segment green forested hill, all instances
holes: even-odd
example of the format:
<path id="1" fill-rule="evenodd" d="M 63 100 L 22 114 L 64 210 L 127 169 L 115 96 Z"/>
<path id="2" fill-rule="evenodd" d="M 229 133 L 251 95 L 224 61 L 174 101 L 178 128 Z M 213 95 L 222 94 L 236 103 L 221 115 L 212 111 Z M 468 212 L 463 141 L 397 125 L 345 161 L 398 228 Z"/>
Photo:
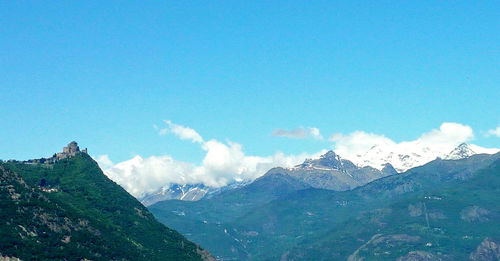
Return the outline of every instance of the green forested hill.
<path id="1" fill-rule="evenodd" d="M 95 162 L 86 153 L 78 153 L 76 156 L 58 161 L 52 164 L 32 164 L 17 162 L 0 163 L 0 256 L 18 257 L 23 260 L 191 260 L 211 259 L 208 253 L 202 250 L 175 231 L 168 228 L 156 221 L 152 214 L 135 199 L 119 186 L 106 177 Z"/>

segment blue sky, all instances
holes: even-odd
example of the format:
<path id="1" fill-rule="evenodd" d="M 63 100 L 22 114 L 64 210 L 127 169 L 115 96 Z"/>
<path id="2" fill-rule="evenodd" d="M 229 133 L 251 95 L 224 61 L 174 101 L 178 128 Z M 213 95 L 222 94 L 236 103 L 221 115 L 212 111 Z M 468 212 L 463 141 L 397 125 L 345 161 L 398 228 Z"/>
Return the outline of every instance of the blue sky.
<path id="1" fill-rule="evenodd" d="M 159 135 L 157 130 L 166 127 L 164 120 L 192 128 L 206 140 L 232 141 L 241 144 L 248 155 L 271 155 L 278 151 L 291 154 L 312 153 L 333 147 L 327 138 L 334 133 L 347 134 L 357 130 L 384 135 L 397 142 L 417 139 L 421 134 L 437 128 L 444 122 L 455 122 L 470 126 L 476 135 L 473 143 L 487 147 L 500 147 L 500 138 L 486 133 L 500 125 L 500 25 L 498 1 L 167 1 L 77 1 L 0 1 L 0 159 L 24 159 L 48 156 L 72 140 L 76 140 L 94 156 L 106 154 L 116 163 L 136 156 L 171 155 L 181 161 L 200 163 L 205 154 L 198 144 L 170 135 Z M 290 139 L 271 135 L 277 129 L 293 130 L 299 127 L 320 129 L 324 139 Z"/>

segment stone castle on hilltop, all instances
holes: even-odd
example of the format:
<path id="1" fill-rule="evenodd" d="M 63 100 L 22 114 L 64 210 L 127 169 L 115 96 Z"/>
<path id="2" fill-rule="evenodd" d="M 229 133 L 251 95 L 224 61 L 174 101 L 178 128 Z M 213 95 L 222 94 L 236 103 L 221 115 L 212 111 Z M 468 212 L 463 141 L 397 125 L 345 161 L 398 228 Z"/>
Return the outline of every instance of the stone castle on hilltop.
<path id="1" fill-rule="evenodd" d="M 77 143 L 78 142 L 72 141 L 65 147 L 64 147 L 62 152 L 57 153 L 53 154 L 53 156 L 49 158 L 32 159 L 25 161 L 23 161 L 23 163 L 34 164 L 51 164 L 56 162 L 56 161 L 72 157 L 78 154 L 79 153 L 83 153 L 87 154 L 87 148 L 80 150 Z"/>
<path id="2" fill-rule="evenodd" d="M 80 152 L 88 154 L 87 153 L 87 148 L 86 148 L 81 151 L 77 143 L 78 142 L 72 141 L 67 146 L 63 148 L 63 152 L 55 154 L 55 158 L 58 160 L 74 156 L 78 153 Z"/>

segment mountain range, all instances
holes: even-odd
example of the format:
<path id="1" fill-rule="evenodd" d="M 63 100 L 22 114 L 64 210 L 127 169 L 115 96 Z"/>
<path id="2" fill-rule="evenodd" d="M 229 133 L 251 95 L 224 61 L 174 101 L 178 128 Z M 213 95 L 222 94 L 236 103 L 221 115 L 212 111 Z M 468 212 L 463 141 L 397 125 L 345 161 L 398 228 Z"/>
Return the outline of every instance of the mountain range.
<path id="1" fill-rule="evenodd" d="M 160 201 L 174 199 L 189 201 L 196 201 L 202 198 L 208 193 L 216 189 L 214 188 L 208 187 L 202 184 L 192 184 L 194 185 L 186 184 L 182 185 L 176 184 L 171 185 L 162 187 L 159 191 L 153 193 L 147 194 L 143 197 L 139 198 L 140 201 L 143 205 L 148 206 Z"/>
<path id="2" fill-rule="evenodd" d="M 210 198 L 225 191 L 240 188 L 252 182 L 242 181 L 240 182 L 234 182 L 222 187 L 217 188 L 213 187 L 206 186 L 203 184 L 183 184 L 185 185 L 174 184 L 163 186 L 160 190 L 153 193 L 149 193 L 142 197 L 138 198 L 138 199 L 143 205 L 148 206 L 160 201 L 176 199 L 186 201 L 195 201 L 199 200 L 203 198 Z"/>
<path id="3" fill-rule="evenodd" d="M 206 187 L 202 184 L 166 186 L 160 191 L 142 199 L 142 204 L 115 183 L 106 177 L 93 159 L 73 141 L 63 151 L 47 159 L 0 162 L 0 260 L 216 260 L 365 260 L 500 260 L 500 154 L 477 154 L 478 148 L 468 144 L 461 144 L 450 152 L 422 165 L 398 172 L 389 161 L 378 167 L 362 166 L 342 157 L 332 150 L 316 159 L 308 159 L 293 168 L 274 168 L 250 183 L 235 183 L 219 188 Z M 191 242 L 200 243 L 206 250 Z"/>
<path id="4" fill-rule="evenodd" d="M 321 188 L 335 190 L 348 190 L 385 176 L 396 174 L 396 171 L 388 162 L 382 170 L 380 170 L 368 166 L 364 167 L 359 167 L 347 160 L 343 159 L 333 151 L 329 151 L 317 159 L 306 159 L 303 163 L 292 168 L 274 168 L 268 171 L 264 176 L 271 175 L 275 173 L 284 174 L 288 175 L 314 188 Z M 247 182 L 236 182 L 220 188 L 209 187 L 202 184 L 186 185 L 173 184 L 169 186 L 165 186 L 159 191 L 145 196 L 139 199 L 144 205 L 148 206 L 160 201 L 165 200 L 177 199 L 188 201 L 196 201 L 205 197 L 209 198 L 228 190 L 237 189 L 249 183 Z"/>
<path id="5" fill-rule="evenodd" d="M 499 149 L 481 147 L 477 145 L 465 143 L 461 143 L 455 148 L 432 148 L 414 141 L 415 144 L 403 144 L 399 146 L 396 146 L 392 144 L 378 144 L 373 146 L 365 152 L 355 155 L 343 156 L 359 166 L 369 166 L 382 170 L 386 163 L 390 163 L 399 172 L 403 172 L 409 169 L 423 165 L 437 158 L 448 159 L 458 159 L 476 154 L 493 154 L 499 152 Z"/>
<path id="6" fill-rule="evenodd" d="M 286 173 L 303 181 L 313 187 L 335 190 L 348 190 L 367 183 L 375 179 L 405 171 L 411 168 L 420 166 L 437 158 L 448 159 L 460 159 L 483 153 L 492 154 L 498 152 L 498 149 L 490 149 L 467 143 L 462 143 L 452 150 L 432 151 L 428 148 L 424 147 L 417 151 L 409 152 L 399 152 L 388 146 L 376 145 L 358 157 L 347 159 L 333 151 L 329 151 L 317 159 L 306 159 L 303 163 L 291 168 L 285 168 L 277 167 L 267 173 L 277 172 Z M 193 201 L 199 200 L 206 196 L 210 197 L 222 191 L 241 187 L 252 181 L 247 180 L 240 182 L 235 182 L 223 187 L 216 188 L 200 184 L 167 184 L 155 192 L 146 194 L 139 199 L 146 207 L 160 201 L 175 199 Z"/>
<path id="7" fill-rule="evenodd" d="M 191 240 L 198 242 L 212 252 L 218 260 L 465 260 L 497 260 L 500 256 L 499 242 L 500 234 L 500 206 L 500 154 L 477 154 L 472 156 L 463 144 L 449 156 L 460 159 L 448 159 L 438 158 L 422 166 L 410 169 L 402 173 L 394 173 L 379 177 L 364 175 L 360 183 L 337 190 L 327 189 L 330 178 L 323 177 L 327 171 L 333 175 L 343 175 L 348 180 L 352 180 L 353 173 L 346 170 L 359 171 L 360 167 L 354 167 L 331 151 L 316 160 L 309 160 L 292 169 L 276 168 L 248 185 L 194 202 L 167 200 L 148 206 L 153 214 L 163 223 L 178 230 Z M 322 186 L 319 180 L 327 181 Z"/>
<path id="8" fill-rule="evenodd" d="M 340 191 L 352 189 L 358 186 L 363 185 L 371 181 L 385 176 L 392 175 L 397 173 L 390 163 L 385 164 L 384 168 L 380 170 L 368 166 L 364 167 L 358 167 L 348 160 L 343 159 L 333 151 L 329 151 L 316 160 L 306 159 L 303 163 L 292 168 L 275 168 L 268 171 L 265 175 L 269 175 L 275 173 L 283 173 L 303 182 L 315 188 L 320 188 Z"/>

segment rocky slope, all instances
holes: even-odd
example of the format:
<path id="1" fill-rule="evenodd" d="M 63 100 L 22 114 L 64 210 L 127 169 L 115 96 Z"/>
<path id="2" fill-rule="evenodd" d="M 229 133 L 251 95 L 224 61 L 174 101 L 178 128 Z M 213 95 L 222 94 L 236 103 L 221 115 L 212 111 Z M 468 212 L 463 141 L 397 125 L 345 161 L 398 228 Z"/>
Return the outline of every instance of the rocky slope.
<path id="1" fill-rule="evenodd" d="M 283 173 L 303 182 L 310 185 L 312 187 L 339 191 L 352 189 L 365 184 L 376 179 L 390 175 L 397 174 L 396 170 L 389 164 L 385 164 L 381 171 L 368 166 L 364 167 L 358 167 L 350 161 L 342 158 L 333 151 L 329 151 L 317 159 L 308 159 L 303 163 L 292 168 L 275 168 L 270 170 L 266 175 L 277 173 Z"/>

